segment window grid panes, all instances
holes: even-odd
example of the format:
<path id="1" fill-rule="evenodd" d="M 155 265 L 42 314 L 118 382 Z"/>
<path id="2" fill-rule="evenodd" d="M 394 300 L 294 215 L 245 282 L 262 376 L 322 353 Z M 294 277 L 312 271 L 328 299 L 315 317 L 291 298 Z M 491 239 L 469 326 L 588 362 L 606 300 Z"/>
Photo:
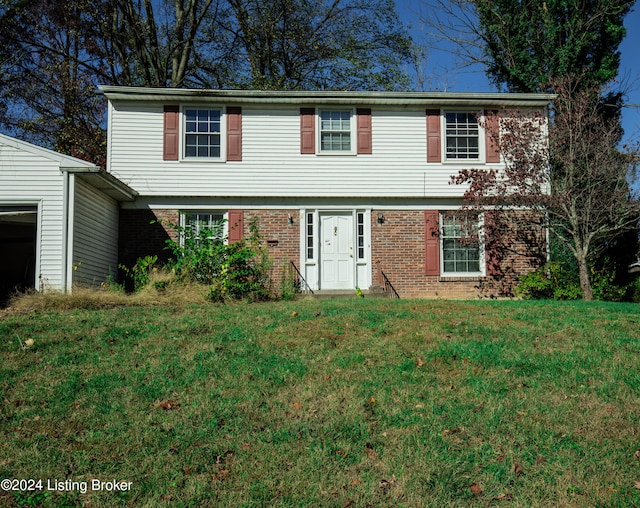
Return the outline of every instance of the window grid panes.
<path id="1" fill-rule="evenodd" d="M 351 115 L 349 111 L 324 111 L 320 113 L 321 151 L 351 151 Z"/>
<path id="2" fill-rule="evenodd" d="M 479 159 L 479 131 L 477 119 L 475 115 L 471 113 L 446 113 L 446 155 L 447 159 Z"/>
<path id="3" fill-rule="evenodd" d="M 199 237 L 202 235 L 207 235 L 201 239 L 218 240 L 224 239 L 224 212 L 190 212 L 184 214 L 184 222 L 185 230 L 189 231 L 193 237 Z"/>
<path id="4" fill-rule="evenodd" d="M 314 250 L 313 243 L 314 245 L 313 224 L 313 213 L 306 213 L 306 234 L 307 256 L 307 260 L 312 260 L 314 255 Z"/>
<path id="5" fill-rule="evenodd" d="M 221 114 L 220 110 L 188 109 L 185 113 L 185 157 L 220 158 L 220 136 Z"/>
<path id="6" fill-rule="evenodd" d="M 364 213 L 358 211 L 357 216 L 357 244 L 358 248 L 357 253 L 357 259 L 361 260 L 365 258 L 364 237 Z"/>
<path id="7" fill-rule="evenodd" d="M 443 216 L 442 223 L 442 239 L 443 271 L 446 273 L 480 273 L 480 251 L 478 242 L 465 240 L 469 235 L 468 227 L 463 224 L 458 218 L 451 216 Z"/>

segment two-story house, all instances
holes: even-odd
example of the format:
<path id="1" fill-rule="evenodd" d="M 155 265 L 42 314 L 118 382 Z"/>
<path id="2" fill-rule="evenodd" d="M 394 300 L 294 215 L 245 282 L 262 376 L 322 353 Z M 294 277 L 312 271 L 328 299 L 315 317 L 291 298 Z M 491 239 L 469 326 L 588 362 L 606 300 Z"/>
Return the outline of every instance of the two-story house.
<path id="1" fill-rule="evenodd" d="M 137 192 L 136 200 L 121 203 L 119 243 L 120 263 L 132 265 L 138 257 L 151 254 L 163 255 L 166 238 L 177 233 L 166 224 L 204 227 L 221 218 L 227 219 L 228 237 L 232 242 L 247 234 L 248 221 L 256 216 L 273 262 L 275 278 L 292 261 L 313 290 L 367 289 L 378 284 L 381 270 L 402 296 L 472 297 L 478 294 L 479 282 L 496 277 L 483 244 L 464 242 L 462 229 L 447 212 L 461 207 L 464 189 L 450 182 L 461 168 L 478 167 L 499 169 L 503 163 L 490 131 L 499 129 L 498 122 L 483 122 L 484 111 L 513 109 L 545 112 L 552 96 L 539 94 L 198 90 L 102 86 L 101 90 L 108 100 L 108 172 Z"/>

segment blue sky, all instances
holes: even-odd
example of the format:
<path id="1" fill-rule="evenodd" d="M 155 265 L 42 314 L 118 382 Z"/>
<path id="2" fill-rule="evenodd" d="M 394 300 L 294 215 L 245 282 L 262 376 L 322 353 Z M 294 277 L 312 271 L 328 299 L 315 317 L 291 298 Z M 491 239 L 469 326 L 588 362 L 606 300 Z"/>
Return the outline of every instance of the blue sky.
<path id="1" fill-rule="evenodd" d="M 636 6 L 627 16 L 624 23 L 628 33 L 620 46 L 621 60 L 619 77 L 624 87 L 629 90 L 625 103 L 637 105 L 623 108 L 623 117 L 622 121 L 625 132 L 625 142 L 640 142 L 640 84 L 640 6 Z M 490 84 L 482 68 L 472 69 L 456 69 L 457 63 L 450 53 L 433 50 L 429 52 L 426 67 L 426 75 L 433 76 L 432 87 L 439 90 L 477 92 L 496 91 Z M 403 21 L 411 26 L 414 37 L 420 41 L 421 35 L 417 12 L 422 1 L 414 0 L 395 0 L 398 10 Z"/>

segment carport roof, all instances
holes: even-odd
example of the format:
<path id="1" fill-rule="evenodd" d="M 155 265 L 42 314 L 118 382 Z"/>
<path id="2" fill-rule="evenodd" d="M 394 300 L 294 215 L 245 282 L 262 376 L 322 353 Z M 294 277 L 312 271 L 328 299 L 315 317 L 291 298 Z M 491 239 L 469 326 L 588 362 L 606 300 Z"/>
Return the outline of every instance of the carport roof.
<path id="1" fill-rule="evenodd" d="M 118 201 L 133 201 L 137 195 L 137 192 L 114 176 L 92 163 L 73 157 L 65 155 L 0 133 L 0 147 L 6 146 L 42 157 L 58 163 L 60 170 L 77 175 L 86 181 L 95 188 L 103 192 Z"/>

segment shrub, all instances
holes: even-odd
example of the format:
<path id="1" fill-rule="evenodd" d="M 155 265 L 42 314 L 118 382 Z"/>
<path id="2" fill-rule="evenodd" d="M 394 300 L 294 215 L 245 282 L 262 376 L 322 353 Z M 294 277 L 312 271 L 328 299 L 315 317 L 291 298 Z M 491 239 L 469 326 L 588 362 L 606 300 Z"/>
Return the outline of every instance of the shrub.
<path id="1" fill-rule="evenodd" d="M 132 282 L 134 291 L 138 291 L 145 287 L 149 284 L 152 271 L 156 270 L 158 269 L 154 266 L 159 258 L 155 256 L 148 255 L 143 258 L 139 258 L 133 267 L 129 268 L 124 265 L 119 265 L 120 268 Z"/>
<path id="2" fill-rule="evenodd" d="M 516 290 L 516 295 L 525 299 L 544 299 L 567 300 L 575 300 L 581 298 L 581 292 L 579 282 L 574 272 L 567 269 L 564 263 L 550 262 L 543 266 L 527 274 L 522 276 Z"/>
<path id="3" fill-rule="evenodd" d="M 248 298 L 252 300 L 261 300 L 270 297 L 268 276 L 269 262 L 266 250 L 260 243 L 258 220 L 254 218 L 249 225 L 250 237 L 243 241 L 227 244 L 221 233 L 225 221 L 218 221 L 212 228 L 196 231 L 187 227 L 172 225 L 179 233 L 180 240 L 167 240 L 167 248 L 172 251 L 173 259 L 168 265 L 179 279 L 210 285 L 209 298 L 214 301 L 222 301 L 229 298 Z"/>

